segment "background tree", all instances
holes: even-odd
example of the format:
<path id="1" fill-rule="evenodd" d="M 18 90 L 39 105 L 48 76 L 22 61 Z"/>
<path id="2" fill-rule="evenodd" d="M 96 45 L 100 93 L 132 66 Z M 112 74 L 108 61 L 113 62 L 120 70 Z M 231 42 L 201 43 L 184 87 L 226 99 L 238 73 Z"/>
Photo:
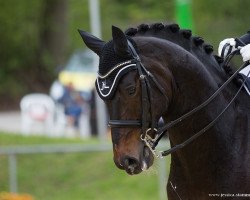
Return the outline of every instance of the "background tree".
<path id="1" fill-rule="evenodd" d="M 68 0 L 34 0 L 36 1 L 24 0 L 21 1 L 13 0 L 8 1 L 2 0 L 0 2 L 0 42 L 1 46 L 0 51 L 0 97 L 0 109 L 11 108 L 13 105 L 18 106 L 19 99 L 24 94 L 30 92 L 47 92 L 50 85 L 55 76 L 55 67 L 62 64 L 65 60 L 65 53 L 68 35 L 68 25 L 67 16 Z"/>
<path id="2" fill-rule="evenodd" d="M 76 50 L 84 47 L 77 31 L 78 28 L 89 31 L 89 21 L 88 0 L 0 0 L 0 110 L 7 109 L 14 109 L 18 108 L 20 98 L 27 93 L 36 92 L 48 92 L 51 83 L 56 77 L 56 68 L 65 64 L 69 55 Z M 208 0 L 192 0 L 193 20 L 195 34 L 202 37 L 208 42 L 213 44 L 216 52 L 219 41 L 227 37 L 237 37 L 243 34 L 249 29 L 248 11 L 250 7 L 250 1 L 246 0 Z M 131 26 L 135 26 L 141 23 L 162 22 L 175 22 L 175 0 L 140 0 L 136 1 L 132 0 L 100 0 L 101 10 L 102 33 L 104 41 L 110 39 L 111 33 L 111 25 L 116 25 L 124 29 Z"/>

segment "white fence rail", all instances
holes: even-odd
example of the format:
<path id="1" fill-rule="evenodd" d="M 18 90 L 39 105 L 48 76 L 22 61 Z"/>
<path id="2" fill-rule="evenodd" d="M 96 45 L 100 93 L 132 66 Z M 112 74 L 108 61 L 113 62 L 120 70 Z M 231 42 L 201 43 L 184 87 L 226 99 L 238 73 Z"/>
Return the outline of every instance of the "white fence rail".
<path id="1" fill-rule="evenodd" d="M 64 153 L 79 153 L 96 152 L 111 151 L 111 144 L 93 144 L 89 145 L 77 144 L 64 144 L 66 145 L 60 144 L 62 145 L 38 145 L 18 146 L 14 146 L 0 147 L 0 155 L 6 155 L 8 156 L 9 164 L 9 188 L 10 192 L 16 193 L 18 191 L 17 168 L 18 167 L 17 162 L 17 158 L 15 158 L 19 155 L 28 154 L 41 154 Z M 166 199 L 166 182 L 167 178 L 166 169 L 166 160 L 164 159 L 160 159 L 159 162 L 158 174 L 159 184 L 159 199 L 161 200 Z"/>

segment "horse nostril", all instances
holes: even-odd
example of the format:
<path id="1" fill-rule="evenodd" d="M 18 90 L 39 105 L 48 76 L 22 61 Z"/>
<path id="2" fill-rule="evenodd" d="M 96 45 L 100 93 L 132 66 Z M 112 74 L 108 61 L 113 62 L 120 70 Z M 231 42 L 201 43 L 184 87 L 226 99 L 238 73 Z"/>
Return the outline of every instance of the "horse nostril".
<path id="1" fill-rule="evenodd" d="M 126 167 L 130 166 L 134 166 L 138 164 L 138 163 L 137 159 L 136 159 L 132 157 L 125 157 L 124 160 L 124 166 Z"/>
<path id="2" fill-rule="evenodd" d="M 132 174 L 134 174 L 135 169 L 138 168 L 139 164 L 139 162 L 136 158 L 130 157 L 125 157 L 123 160 L 123 165 L 126 171 Z"/>

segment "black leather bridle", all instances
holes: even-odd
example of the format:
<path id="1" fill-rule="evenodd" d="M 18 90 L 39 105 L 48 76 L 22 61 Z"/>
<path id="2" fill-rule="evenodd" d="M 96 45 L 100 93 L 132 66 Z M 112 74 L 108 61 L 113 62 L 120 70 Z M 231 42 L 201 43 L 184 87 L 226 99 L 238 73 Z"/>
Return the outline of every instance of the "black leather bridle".
<path id="1" fill-rule="evenodd" d="M 237 92 L 228 104 L 220 113 L 215 119 L 208 124 L 202 129 L 186 140 L 184 142 L 174 146 L 166 151 L 161 151 L 157 152 L 155 149 L 159 142 L 168 130 L 200 110 L 206 106 L 235 78 L 239 72 L 241 70 L 248 65 L 249 65 L 249 61 L 245 62 L 239 69 L 235 71 L 233 75 L 220 87 L 204 102 L 182 116 L 177 119 L 167 123 L 159 129 L 153 118 L 152 113 L 152 99 L 151 88 L 150 81 L 152 81 L 161 93 L 166 99 L 167 97 L 164 90 L 152 74 L 145 68 L 140 59 L 135 49 L 128 39 L 129 48 L 136 64 L 136 69 L 138 72 L 141 86 L 142 94 L 141 96 L 142 108 L 141 120 L 128 120 L 110 119 L 109 124 L 110 128 L 141 128 L 141 139 L 156 157 L 163 157 L 175 152 L 180 149 L 184 147 L 193 141 L 197 138 L 204 133 L 216 123 L 223 114 L 229 107 L 237 97 L 245 83 L 250 72 L 243 81 L 240 87 Z M 234 55 L 238 54 L 240 50 L 236 50 L 229 54 L 222 65 L 228 65 Z M 153 139 L 149 133 L 153 131 L 155 136 Z"/>
<path id="2" fill-rule="evenodd" d="M 145 68 L 140 59 L 140 58 L 135 49 L 129 40 L 128 41 L 128 45 L 131 53 L 133 57 L 133 62 L 135 62 L 136 66 L 136 68 L 135 68 L 138 72 L 140 81 L 141 89 L 141 97 L 142 107 L 141 120 L 132 120 L 110 119 L 109 122 L 109 126 L 112 128 L 141 128 L 142 130 L 141 139 L 148 145 L 152 151 L 153 149 L 151 148 L 152 144 L 147 143 L 153 140 L 148 133 L 154 131 L 152 132 L 157 132 L 157 123 L 155 119 L 153 118 L 152 109 L 153 96 L 152 95 L 152 88 L 150 83 L 153 82 L 157 88 L 161 93 L 163 95 L 167 98 L 163 88 L 158 82 L 152 74 Z"/>

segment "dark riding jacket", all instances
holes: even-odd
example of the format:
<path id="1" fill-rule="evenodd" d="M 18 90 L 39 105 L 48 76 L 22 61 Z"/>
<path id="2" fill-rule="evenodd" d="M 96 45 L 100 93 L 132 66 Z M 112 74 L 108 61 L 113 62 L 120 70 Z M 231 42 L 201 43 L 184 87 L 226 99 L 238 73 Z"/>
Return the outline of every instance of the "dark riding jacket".
<path id="1" fill-rule="evenodd" d="M 247 32 L 247 33 L 239 38 L 240 40 L 246 44 L 250 44 L 250 30 L 248 31 Z"/>

